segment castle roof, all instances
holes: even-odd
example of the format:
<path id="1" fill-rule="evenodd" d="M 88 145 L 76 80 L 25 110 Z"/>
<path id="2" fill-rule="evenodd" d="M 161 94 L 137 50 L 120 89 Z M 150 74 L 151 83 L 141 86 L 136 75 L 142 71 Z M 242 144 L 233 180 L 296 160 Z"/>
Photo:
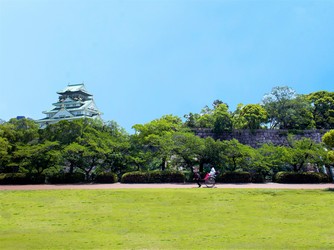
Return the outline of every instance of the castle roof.
<path id="1" fill-rule="evenodd" d="M 61 95 L 62 94 L 66 93 L 67 92 L 80 92 L 88 96 L 90 96 L 92 95 L 88 93 L 86 89 L 84 84 L 82 83 L 80 84 L 68 84 L 68 86 L 62 90 L 58 92 L 57 93 Z"/>

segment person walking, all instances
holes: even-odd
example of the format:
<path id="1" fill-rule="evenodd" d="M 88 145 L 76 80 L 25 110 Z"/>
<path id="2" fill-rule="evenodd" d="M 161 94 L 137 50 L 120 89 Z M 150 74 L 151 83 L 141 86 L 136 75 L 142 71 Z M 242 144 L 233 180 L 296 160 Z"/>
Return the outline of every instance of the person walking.
<path id="1" fill-rule="evenodd" d="M 194 178 L 193 178 L 196 182 L 198 184 L 198 188 L 202 187 L 201 186 L 201 182 L 200 184 L 201 178 L 200 174 L 197 170 L 195 173 L 194 171 Z"/>

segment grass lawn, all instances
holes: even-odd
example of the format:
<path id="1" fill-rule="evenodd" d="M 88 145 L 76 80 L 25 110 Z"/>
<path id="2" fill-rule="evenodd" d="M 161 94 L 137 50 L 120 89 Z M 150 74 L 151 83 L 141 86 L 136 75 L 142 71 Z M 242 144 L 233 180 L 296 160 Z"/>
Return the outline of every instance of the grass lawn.
<path id="1" fill-rule="evenodd" d="M 275 190 L 253 189 L 194 189 L 129 189 L 95 190 L 56 190 L 34 191 L 0 191 L 0 249 L 334 249 L 334 192 L 322 190 Z"/>

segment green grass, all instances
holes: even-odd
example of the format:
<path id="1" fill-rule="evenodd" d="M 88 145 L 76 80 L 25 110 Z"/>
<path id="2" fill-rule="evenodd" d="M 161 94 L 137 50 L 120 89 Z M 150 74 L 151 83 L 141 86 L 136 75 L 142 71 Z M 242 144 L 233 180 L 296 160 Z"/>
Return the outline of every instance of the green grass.
<path id="1" fill-rule="evenodd" d="M 0 249 L 334 249 L 334 221 L 333 217 L 334 199 L 334 192 L 321 190 L 268 190 L 246 189 L 206 189 L 143 189 L 77 190 L 13 191 L 0 191 Z"/>

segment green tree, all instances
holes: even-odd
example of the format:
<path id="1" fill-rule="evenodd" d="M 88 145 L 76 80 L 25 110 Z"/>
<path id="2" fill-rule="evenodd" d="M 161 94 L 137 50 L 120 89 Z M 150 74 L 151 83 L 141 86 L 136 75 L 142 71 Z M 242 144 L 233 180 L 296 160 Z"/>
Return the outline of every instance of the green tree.
<path id="1" fill-rule="evenodd" d="M 186 127 L 193 128 L 197 128 L 202 127 L 199 124 L 200 114 L 194 113 L 190 113 L 186 115 L 184 115 L 184 119 L 185 117 L 186 119 L 185 123 L 184 123 Z"/>
<path id="2" fill-rule="evenodd" d="M 232 116 L 230 112 L 228 110 L 228 105 L 227 105 L 223 103 L 221 104 L 216 105 L 212 115 L 214 121 L 214 125 L 213 130 L 216 134 L 220 134 L 223 132 L 232 130 Z"/>
<path id="3" fill-rule="evenodd" d="M 179 117 L 171 115 L 166 115 L 159 119 L 156 119 L 146 124 L 137 124 L 132 127 L 135 129 L 135 133 L 133 136 L 133 140 L 135 140 L 137 145 L 141 145 L 143 151 L 149 151 L 157 158 L 158 158 L 160 163 L 159 166 L 161 170 L 165 170 L 167 163 L 171 156 L 171 152 L 173 151 L 173 141 L 172 137 L 174 133 L 183 129 L 182 121 Z"/>
<path id="4" fill-rule="evenodd" d="M 291 129 L 298 129 L 302 130 L 307 129 L 311 129 L 315 128 L 315 122 L 313 116 L 313 108 L 310 103 L 305 96 L 301 95 L 300 95 L 296 97 L 296 98 L 289 101 L 289 105 L 283 121 L 283 125 L 282 128 Z"/>
<path id="5" fill-rule="evenodd" d="M 30 173 L 44 174 L 48 170 L 57 166 L 60 160 L 61 155 L 59 149 L 59 144 L 56 142 L 45 141 L 44 143 L 40 143 L 33 145 L 23 145 L 19 146 L 17 151 L 15 152 L 14 157 L 17 161 L 22 171 Z"/>
<path id="6" fill-rule="evenodd" d="M 321 144 L 315 142 L 309 138 L 304 138 L 297 140 L 294 135 L 289 135 L 288 137 L 289 145 L 291 146 L 285 148 L 285 155 L 284 160 L 292 166 L 294 172 L 300 172 L 304 170 L 308 163 L 321 165 L 325 165 L 326 156 L 326 152 L 324 148 Z"/>
<path id="7" fill-rule="evenodd" d="M 11 158 L 10 156 L 11 146 L 7 139 L 0 136 L 0 172 L 4 172 L 9 163 Z"/>
<path id="8" fill-rule="evenodd" d="M 138 171 L 144 170 L 148 170 L 153 163 L 155 158 L 156 158 L 152 149 L 152 147 L 144 145 L 141 140 L 137 137 L 131 136 L 130 139 L 130 145 L 128 163 L 129 168 Z M 155 164 L 154 166 L 153 164 L 153 168 L 156 168 Z"/>
<path id="9" fill-rule="evenodd" d="M 205 128 L 214 129 L 219 133 L 226 130 L 230 130 L 231 125 L 231 115 L 228 111 L 228 105 L 220 100 L 215 100 L 212 105 L 212 108 L 206 105 L 199 114 L 195 113 L 190 113 L 184 116 L 186 118 L 185 125 L 190 128 Z"/>
<path id="10" fill-rule="evenodd" d="M 88 123 L 86 122 L 84 126 L 83 132 L 81 137 L 77 139 L 78 144 L 79 144 L 83 147 L 81 152 L 81 156 L 83 160 L 82 164 L 77 166 L 80 169 L 85 173 L 87 181 L 90 180 L 91 174 L 105 164 L 106 156 L 110 151 L 109 145 L 108 143 L 111 139 L 111 134 L 103 130 L 103 124 L 97 123 L 93 120 Z"/>
<path id="11" fill-rule="evenodd" d="M 322 138 L 322 140 L 329 149 L 328 153 L 327 154 L 327 158 L 332 165 L 334 162 L 334 130 L 329 130 L 331 131 L 326 132 Z"/>
<path id="12" fill-rule="evenodd" d="M 264 108 L 265 108 L 267 112 L 270 125 L 270 128 L 284 128 L 284 122 L 287 111 L 289 107 L 289 102 L 297 96 L 295 91 L 291 88 L 286 86 L 282 87 L 274 87 L 271 92 L 271 93 L 265 95 L 262 100 Z"/>
<path id="13" fill-rule="evenodd" d="M 207 106 L 205 106 L 201 111 L 199 117 L 198 115 L 197 123 L 200 128 L 208 128 L 213 129 L 214 125 L 213 109 Z"/>
<path id="14" fill-rule="evenodd" d="M 106 125 L 98 121 L 90 119 L 80 119 L 73 122 L 73 127 L 71 131 L 64 132 L 66 137 L 63 139 L 59 137 L 64 128 L 60 127 L 62 125 L 70 131 L 71 123 L 66 122 L 51 128 L 54 132 L 54 137 L 52 138 L 56 140 L 60 139 L 63 147 L 63 162 L 66 167 L 65 171 L 72 173 L 78 171 L 85 173 L 87 182 L 91 178 L 92 174 L 97 171 L 102 171 L 108 168 L 112 170 L 112 166 L 107 165 L 113 163 L 110 156 L 116 151 L 114 151 L 118 142 L 122 140 L 122 132 L 113 122 L 113 126 Z"/>
<path id="15" fill-rule="evenodd" d="M 221 154 L 224 145 L 222 141 L 216 140 L 210 137 L 208 137 L 204 139 L 204 147 L 199 156 L 200 170 L 202 173 L 203 171 L 204 165 L 207 164 L 214 166 L 220 170 L 223 166 L 223 162 Z"/>
<path id="16" fill-rule="evenodd" d="M 250 147 L 245 147 L 247 148 L 242 149 L 246 151 L 245 155 L 247 155 L 247 159 L 242 167 L 242 171 L 247 171 L 251 173 L 258 173 L 262 175 L 262 176 L 266 176 L 270 174 L 271 166 L 266 157 L 258 150 L 254 148 Z"/>
<path id="17" fill-rule="evenodd" d="M 86 179 L 88 182 L 90 179 L 93 171 L 95 171 L 98 167 L 104 163 L 106 151 L 105 148 L 101 147 L 98 142 L 91 139 L 83 139 L 79 144 L 75 142 L 65 147 L 64 152 L 64 162 L 69 168 L 69 172 L 72 173 L 76 171 L 80 170 L 85 173 Z"/>
<path id="18" fill-rule="evenodd" d="M 109 172 L 113 172 L 119 175 L 127 171 L 127 167 L 132 160 L 131 155 L 130 147 L 130 143 L 115 143 L 111 144 L 108 144 L 108 149 L 105 154 L 105 158 L 104 163 L 100 164 L 100 168 L 99 170 L 103 172 L 105 171 Z"/>
<path id="19" fill-rule="evenodd" d="M 285 162 L 286 151 L 284 146 L 275 146 L 275 145 L 271 143 L 261 145 L 261 147 L 255 150 L 262 156 L 262 164 L 268 168 L 272 175 L 277 172 L 281 171 L 285 171 L 290 169 L 290 166 Z"/>
<path id="20" fill-rule="evenodd" d="M 84 165 L 84 161 L 83 154 L 85 152 L 86 148 L 76 142 L 73 142 L 65 147 L 63 150 L 62 155 L 63 159 L 63 163 L 68 167 L 68 171 L 69 173 L 73 173 L 82 166 Z"/>
<path id="21" fill-rule="evenodd" d="M 102 130 L 107 132 L 114 138 L 116 138 L 122 140 L 122 141 L 127 140 L 129 139 L 129 135 L 126 130 L 119 125 L 116 121 L 107 121 L 106 123 L 102 125 Z"/>
<path id="22" fill-rule="evenodd" d="M 131 152 L 131 144 L 130 137 L 126 131 L 113 122 L 112 126 L 108 126 L 108 129 L 103 128 L 107 133 L 104 137 L 106 145 L 105 159 L 99 170 L 100 171 L 114 172 L 120 176 L 127 171 L 128 164 L 132 161 Z"/>
<path id="23" fill-rule="evenodd" d="M 80 137 L 82 136 L 84 127 L 84 119 L 80 119 L 71 121 L 64 120 L 60 121 L 54 124 L 52 124 L 48 125 L 45 129 L 41 129 L 40 131 L 40 135 L 42 140 L 57 141 L 61 144 L 59 145 L 65 146 L 70 144 L 74 142 Z"/>
<path id="24" fill-rule="evenodd" d="M 200 155 L 204 148 L 204 139 L 201 138 L 197 136 L 192 133 L 186 132 L 178 132 L 174 133 L 172 138 L 174 145 L 173 150 L 174 156 L 177 156 L 182 159 L 176 164 L 179 165 L 185 165 L 186 167 L 191 169 L 194 165 L 198 164 L 198 160 L 200 157 Z"/>
<path id="25" fill-rule="evenodd" d="M 245 127 L 243 128 L 254 129 L 259 129 L 261 128 L 261 124 L 265 123 L 267 120 L 267 113 L 266 111 L 261 105 L 257 104 L 249 104 L 242 107 L 240 114 L 241 117 L 244 117 L 244 120 L 247 122 Z"/>
<path id="26" fill-rule="evenodd" d="M 329 130 L 331 131 L 326 132 L 322 138 L 322 140 L 328 147 L 333 148 L 334 148 L 334 130 Z"/>
<path id="27" fill-rule="evenodd" d="M 321 129 L 333 129 L 334 127 L 334 92 L 323 91 L 319 91 L 317 92 L 313 92 L 306 96 L 313 106 L 314 107 L 313 111 L 314 121 L 315 119 L 316 128 Z"/>
<path id="28" fill-rule="evenodd" d="M 1 149 L 0 164 L 2 164 L 0 171 L 14 172 L 18 172 L 18 163 L 14 156 L 17 150 L 21 147 L 28 145 L 34 145 L 38 142 L 39 138 L 38 131 L 38 127 L 35 122 L 29 119 L 11 119 L 11 120 L 0 125 L 0 138 Z"/>
<path id="29" fill-rule="evenodd" d="M 2 124 L 0 128 L 2 136 L 8 140 L 8 141 L 12 146 L 12 150 L 15 150 L 17 144 L 18 145 L 22 145 L 30 143 L 35 143 L 39 140 L 38 128 L 37 124 L 32 120 L 24 118 L 25 119 L 18 119 L 14 118 L 7 122 L 3 124 Z"/>
<path id="30" fill-rule="evenodd" d="M 264 96 L 263 101 L 263 106 L 267 112 L 268 116 L 268 120 L 271 128 L 288 129 L 307 129 L 314 128 L 315 124 L 313 118 L 313 109 L 311 104 L 306 97 L 301 95 L 297 95 L 295 91 L 291 88 L 284 86 L 286 87 L 277 87 L 273 88 L 271 93 Z"/>
<path id="31" fill-rule="evenodd" d="M 239 143 L 237 139 L 233 139 L 229 141 L 223 141 L 223 150 L 221 153 L 221 155 L 225 169 L 229 171 L 243 170 L 246 166 L 248 166 L 249 161 L 251 158 L 253 149 L 249 146 Z"/>
<path id="32" fill-rule="evenodd" d="M 96 141 L 89 140 L 85 146 L 83 152 L 82 151 L 83 164 L 79 165 L 78 164 L 78 168 L 82 170 L 85 174 L 86 176 L 86 180 L 89 181 L 91 177 L 92 172 L 96 170 L 99 166 L 103 164 L 106 158 L 106 153 L 109 151 L 107 151 L 102 147 L 96 143 Z"/>
<path id="33" fill-rule="evenodd" d="M 236 110 L 232 113 L 232 127 L 235 129 L 243 129 L 247 127 L 247 121 L 243 115 L 241 114 L 242 110 L 242 109 L 245 105 L 241 103 L 240 102 L 237 106 Z"/>

